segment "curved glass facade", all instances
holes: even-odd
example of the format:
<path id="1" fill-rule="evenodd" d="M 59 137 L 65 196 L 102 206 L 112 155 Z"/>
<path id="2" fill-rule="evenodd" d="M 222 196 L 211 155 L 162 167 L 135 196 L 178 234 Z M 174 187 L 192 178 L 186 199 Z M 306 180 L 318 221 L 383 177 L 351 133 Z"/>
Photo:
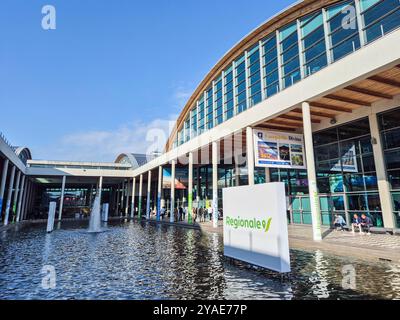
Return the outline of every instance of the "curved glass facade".
<path id="1" fill-rule="evenodd" d="M 194 105 L 174 138 L 174 147 L 178 146 L 224 122 L 282 90 L 305 78 L 390 32 L 400 26 L 400 0 L 355 0 L 353 1 L 343 1 L 299 18 L 267 36 L 237 57 L 221 74 L 216 77 Z"/>

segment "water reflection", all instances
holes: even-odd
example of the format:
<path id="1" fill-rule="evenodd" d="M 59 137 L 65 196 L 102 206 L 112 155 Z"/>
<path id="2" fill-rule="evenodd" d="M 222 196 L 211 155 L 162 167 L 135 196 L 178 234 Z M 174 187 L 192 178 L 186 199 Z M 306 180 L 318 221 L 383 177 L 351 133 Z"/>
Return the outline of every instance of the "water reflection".
<path id="1" fill-rule="evenodd" d="M 400 265 L 385 263 L 369 263 L 353 259 L 347 259 L 330 256 L 320 251 L 310 252 L 291 250 L 292 271 L 290 275 L 283 278 L 278 274 L 224 259 L 222 236 L 215 234 L 204 234 L 195 230 L 132 222 L 124 223 L 111 222 L 108 226 L 109 232 L 98 234 L 89 234 L 84 232 L 87 225 L 71 223 L 63 225 L 61 230 L 57 230 L 51 234 L 46 234 L 43 225 L 21 228 L 18 232 L 11 230 L 2 233 L 0 240 L 0 299 L 7 299 L 337 299 L 360 298 L 371 299 L 375 298 L 400 299 Z M 57 273 L 56 288 L 51 290 L 41 288 L 42 277 L 41 270 L 44 265 L 53 265 Z M 356 271 L 356 287 L 352 290 L 347 290 L 342 287 L 343 276 L 342 269 L 346 265 L 353 265 Z"/>

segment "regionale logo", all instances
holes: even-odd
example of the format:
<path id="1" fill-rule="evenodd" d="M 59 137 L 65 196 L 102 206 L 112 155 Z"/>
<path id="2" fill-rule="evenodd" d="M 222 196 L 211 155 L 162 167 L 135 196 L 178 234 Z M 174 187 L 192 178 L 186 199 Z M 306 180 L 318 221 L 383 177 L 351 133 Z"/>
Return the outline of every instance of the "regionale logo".
<path id="1" fill-rule="evenodd" d="M 270 228 L 272 220 L 272 217 L 267 220 L 259 220 L 255 218 L 253 219 L 244 219 L 240 217 L 234 218 L 227 216 L 226 219 L 225 224 L 235 229 L 250 229 L 263 230 L 264 232 L 268 232 Z"/>

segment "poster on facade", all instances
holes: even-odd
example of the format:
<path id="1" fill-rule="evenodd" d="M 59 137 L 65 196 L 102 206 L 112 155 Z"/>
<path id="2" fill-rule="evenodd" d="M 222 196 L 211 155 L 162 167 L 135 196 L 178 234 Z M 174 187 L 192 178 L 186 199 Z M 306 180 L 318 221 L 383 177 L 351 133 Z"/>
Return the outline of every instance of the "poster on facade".
<path id="1" fill-rule="evenodd" d="M 287 203 L 284 183 L 268 183 L 264 184 L 227 188 L 223 189 L 223 197 L 224 219 L 223 231 L 224 237 L 224 255 L 236 259 L 282 273 L 290 272 L 290 262 L 287 219 Z"/>
<path id="2" fill-rule="evenodd" d="M 356 150 L 356 146 L 353 144 L 348 150 L 344 150 L 344 153 L 341 158 L 341 161 L 338 161 L 331 169 L 331 171 L 341 172 L 343 169 L 343 172 L 357 173 L 358 171 L 357 158 Z"/>
<path id="3" fill-rule="evenodd" d="M 295 169 L 306 169 L 304 143 L 303 135 L 290 133 L 268 131 L 260 129 L 254 129 L 253 132 L 254 136 L 255 162 L 256 167 L 282 168 Z"/>

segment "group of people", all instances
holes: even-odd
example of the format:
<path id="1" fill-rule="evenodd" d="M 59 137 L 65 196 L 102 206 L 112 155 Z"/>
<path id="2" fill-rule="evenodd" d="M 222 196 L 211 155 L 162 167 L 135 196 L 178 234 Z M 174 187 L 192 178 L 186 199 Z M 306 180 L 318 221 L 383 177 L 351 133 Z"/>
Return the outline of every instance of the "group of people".
<path id="1" fill-rule="evenodd" d="M 351 225 L 352 232 L 355 233 L 355 230 L 358 229 L 361 235 L 365 233 L 369 235 L 370 235 L 370 230 L 373 225 L 372 219 L 365 214 L 364 213 L 359 216 L 358 214 L 354 214 L 353 217 Z M 334 227 L 338 230 L 345 230 L 347 225 L 345 220 L 343 216 L 336 214 L 338 215 L 335 215 Z"/>
<path id="2" fill-rule="evenodd" d="M 212 207 L 207 208 L 199 207 L 201 208 L 193 207 L 192 209 L 192 213 L 194 224 L 199 218 L 199 223 L 208 221 L 206 220 L 212 221 L 213 211 Z"/>

